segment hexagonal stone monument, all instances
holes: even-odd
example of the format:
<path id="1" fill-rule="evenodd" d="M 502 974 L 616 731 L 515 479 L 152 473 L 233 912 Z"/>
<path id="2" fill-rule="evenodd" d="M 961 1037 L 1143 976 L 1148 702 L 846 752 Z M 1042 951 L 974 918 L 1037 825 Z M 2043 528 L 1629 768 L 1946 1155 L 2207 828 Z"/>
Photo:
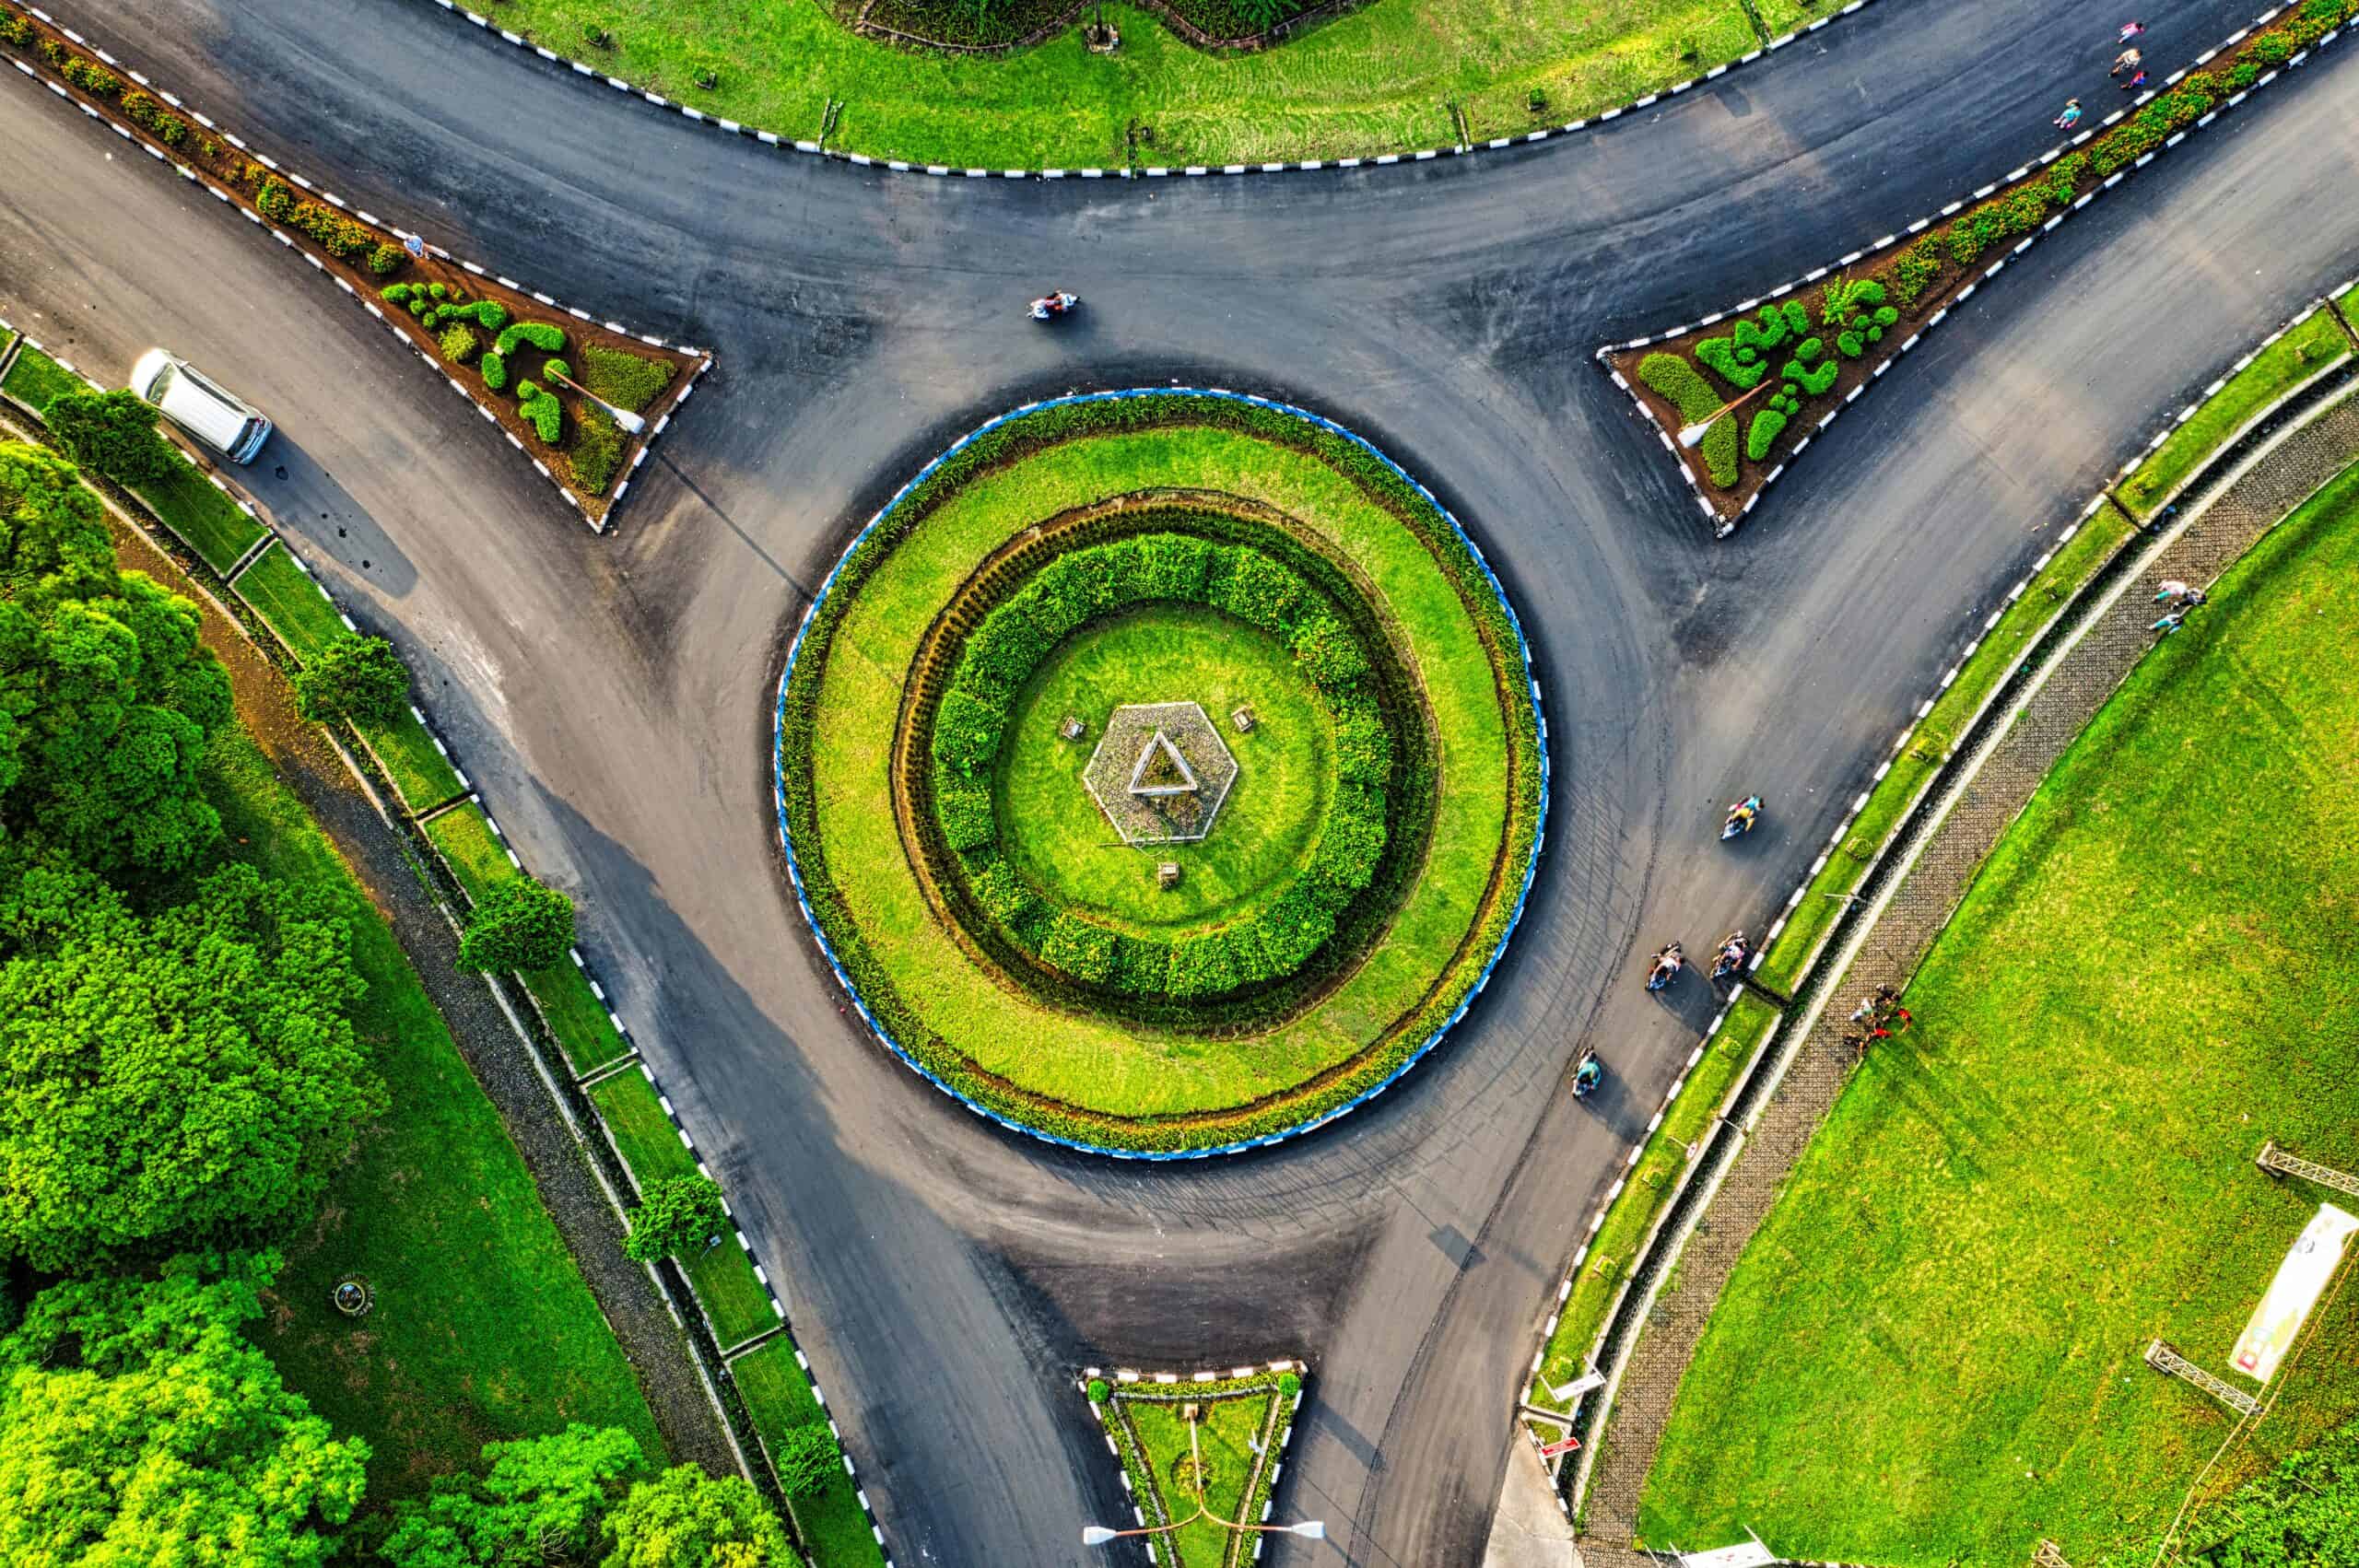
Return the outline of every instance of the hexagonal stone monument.
<path id="1" fill-rule="evenodd" d="M 1198 703 L 1185 701 L 1117 707 L 1082 777 L 1091 795 L 1125 843 L 1135 845 L 1201 840 L 1208 834 L 1240 768 L 1213 723 Z"/>

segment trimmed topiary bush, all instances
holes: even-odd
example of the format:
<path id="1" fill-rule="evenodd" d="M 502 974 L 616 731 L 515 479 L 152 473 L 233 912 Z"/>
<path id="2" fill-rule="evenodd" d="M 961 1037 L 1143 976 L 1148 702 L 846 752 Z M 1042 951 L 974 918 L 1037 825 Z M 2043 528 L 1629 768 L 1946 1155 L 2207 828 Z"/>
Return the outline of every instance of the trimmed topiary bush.
<path id="1" fill-rule="evenodd" d="M 583 367 L 581 383 L 593 395 L 632 413 L 641 412 L 669 386 L 678 370 L 673 360 L 659 359 L 589 344 L 581 350 Z"/>
<path id="2" fill-rule="evenodd" d="M 440 350 L 446 359 L 458 364 L 467 363 L 478 351 L 481 341 L 474 330 L 464 325 L 453 325 L 443 331 L 438 340 Z"/>
<path id="3" fill-rule="evenodd" d="M 1767 408 L 1754 414 L 1745 437 L 1745 451 L 1748 458 L 1756 462 L 1765 460 L 1772 446 L 1788 424 L 1788 414 L 1775 408 Z"/>
<path id="4" fill-rule="evenodd" d="M 593 407 L 585 409 L 575 424 L 575 435 L 567 455 L 581 489 L 592 495 L 602 495 L 607 489 L 621 461 L 624 445 L 623 433 L 604 413 Z"/>
<path id="5" fill-rule="evenodd" d="M 1733 338 L 1715 337 L 1700 341 L 1695 347 L 1696 358 L 1739 391 L 1746 391 L 1756 385 L 1768 371 L 1768 366 L 1751 348 L 1740 349 Z"/>
<path id="6" fill-rule="evenodd" d="M 1684 423 L 1692 424 L 1709 415 L 1723 401 L 1684 357 L 1674 354 L 1658 352 L 1647 356 L 1637 369 L 1639 380 L 1672 402 L 1680 412 Z"/>
<path id="7" fill-rule="evenodd" d="M 390 243 L 379 243 L 370 252 L 368 262 L 369 269 L 372 275 L 380 276 L 390 275 L 401 270 L 408 259 L 406 252 L 400 245 Z"/>
<path id="8" fill-rule="evenodd" d="M 496 351 L 504 357 L 512 356 L 521 344 L 551 354 L 558 353 L 564 348 L 565 339 L 563 330 L 552 324 L 534 322 L 515 322 L 499 333 L 495 345 Z"/>
<path id="9" fill-rule="evenodd" d="M 509 379 L 509 369 L 505 357 L 494 351 L 486 351 L 481 357 L 477 368 L 487 388 L 495 392 L 504 390 Z"/>
<path id="10" fill-rule="evenodd" d="M 1738 450 L 1739 441 L 1737 415 L 1730 413 L 1714 421 L 1701 439 L 1700 453 L 1711 483 L 1722 489 L 1733 487 L 1739 476 Z"/>

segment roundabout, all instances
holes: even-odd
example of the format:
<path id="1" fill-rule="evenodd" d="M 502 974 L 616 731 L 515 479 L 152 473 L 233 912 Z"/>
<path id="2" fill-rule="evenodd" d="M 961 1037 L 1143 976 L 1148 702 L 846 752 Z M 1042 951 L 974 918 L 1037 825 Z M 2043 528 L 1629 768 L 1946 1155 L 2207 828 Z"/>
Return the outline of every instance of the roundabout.
<path id="1" fill-rule="evenodd" d="M 1267 1144 L 1321 1124 L 1380 1092 L 1440 1042 L 1506 947 L 1535 866 L 1545 800 L 1543 736 L 1524 640 L 1497 581 L 1453 519 L 1388 458 L 1332 423 L 1262 399 L 1187 392 L 1101 393 L 1034 405 L 989 423 L 931 463 L 855 538 L 805 616 L 780 680 L 775 737 L 779 826 L 803 912 L 873 1031 L 910 1066 L 1002 1125 L 1074 1148 L 1133 1157 L 1183 1159 Z"/>

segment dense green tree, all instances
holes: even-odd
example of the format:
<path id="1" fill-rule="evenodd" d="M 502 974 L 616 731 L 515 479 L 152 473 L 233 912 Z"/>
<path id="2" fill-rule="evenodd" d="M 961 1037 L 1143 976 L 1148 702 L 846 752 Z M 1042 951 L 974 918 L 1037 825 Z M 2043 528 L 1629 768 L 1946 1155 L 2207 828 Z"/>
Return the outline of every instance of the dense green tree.
<path id="1" fill-rule="evenodd" d="M 607 1514 L 602 1528 L 612 1546 L 602 1568 L 797 1568 L 799 1561 L 776 1516 L 749 1484 L 736 1475 L 717 1480 L 693 1466 L 679 1466 L 654 1480 L 634 1484 L 625 1500 Z"/>
<path id="2" fill-rule="evenodd" d="M 319 721 L 345 720 L 366 724 L 390 724 L 397 720 L 407 707 L 410 673 L 386 638 L 347 633 L 300 669 L 292 679 L 299 706 L 305 717 Z"/>
<path id="3" fill-rule="evenodd" d="M 493 887 L 472 911 L 461 942 L 458 962 L 462 967 L 483 972 L 537 969 L 564 959 L 575 938 L 574 907 L 566 894 L 521 874 Z"/>
<path id="4" fill-rule="evenodd" d="M 839 1444 L 826 1422 L 809 1422 L 789 1428 L 771 1454 L 781 1491 L 792 1500 L 813 1495 L 843 1472 Z"/>
<path id="5" fill-rule="evenodd" d="M 134 392 L 120 390 L 111 392 L 67 392 L 52 398 L 41 415 L 59 448 L 78 465 L 129 486 L 163 480 L 182 459 L 157 428 L 157 410 Z"/>
<path id="6" fill-rule="evenodd" d="M 393 1568 L 541 1568 L 542 1564 L 588 1562 L 599 1539 L 599 1522 L 644 1460 L 640 1448 L 626 1431 L 573 1423 L 557 1434 L 485 1445 L 487 1475 L 440 1478 L 428 1499 L 396 1504 L 395 1526 L 379 1553 Z"/>
<path id="7" fill-rule="evenodd" d="M 653 1261 L 663 1257 L 699 1253 L 712 1238 L 726 1235 L 732 1227 L 719 1186 L 702 1174 L 689 1174 L 657 1179 L 643 1188 L 640 1205 L 631 1217 L 629 1233 L 624 1244 L 627 1255 L 640 1261 Z"/>
<path id="8" fill-rule="evenodd" d="M 0 826 L 17 858 L 44 846 L 104 872 L 170 872 L 186 868 L 219 837 L 218 816 L 197 790 L 196 767 L 207 734 L 231 720 L 227 675 L 199 640 L 197 608 L 139 573 L 118 572 L 98 499 L 78 485 L 74 468 L 43 450 L 0 441 Z"/>
<path id="9" fill-rule="evenodd" d="M 314 887 L 266 883 L 252 867 L 233 863 L 201 879 L 189 901 L 142 913 L 93 873 L 34 867 L 0 902 L 0 1246 L 51 1271 L 236 1236 L 309 1214 L 331 1170 L 350 1150 L 358 1124 L 383 1101 L 346 1012 L 362 987 L 350 957 L 348 925 L 330 896 Z"/>
<path id="10" fill-rule="evenodd" d="M 261 1314 L 259 1293 L 278 1266 L 274 1254 L 247 1258 L 174 1260 L 158 1280 L 95 1279 L 58 1285 L 33 1300 L 19 1328 L 0 1340 L 0 1562 L 54 1568 L 138 1568 L 233 1563 L 239 1568 L 310 1568 L 328 1561 L 362 1496 L 368 1446 L 358 1439 L 338 1441 L 240 1328 Z"/>

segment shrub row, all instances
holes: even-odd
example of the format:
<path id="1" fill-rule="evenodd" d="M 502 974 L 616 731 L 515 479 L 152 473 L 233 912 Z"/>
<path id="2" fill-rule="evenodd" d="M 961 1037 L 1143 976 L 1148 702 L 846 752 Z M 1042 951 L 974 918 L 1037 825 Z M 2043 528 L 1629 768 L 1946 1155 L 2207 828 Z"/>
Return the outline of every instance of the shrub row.
<path id="1" fill-rule="evenodd" d="M 622 432 L 608 415 L 594 408 L 585 408 L 576 421 L 574 440 L 567 455 L 578 484 L 588 495 L 603 495 L 610 484 L 621 461 L 624 446 Z"/>
<path id="2" fill-rule="evenodd" d="M 1526 699 L 1530 670 L 1519 632 L 1496 584 L 1467 542 L 1424 494 L 1361 444 L 1282 410 L 1183 392 L 1061 404 L 1000 425 L 947 456 L 847 554 L 807 626 L 781 701 L 778 790 L 805 897 L 832 954 L 886 1036 L 945 1085 L 1045 1132 L 1098 1145 L 1163 1149 L 1213 1146 L 1280 1131 L 1378 1085 L 1425 1049 L 1460 1003 L 1507 933 L 1536 842 L 1541 783 L 1537 709 Z M 1306 453 L 1342 475 L 1419 537 L 1457 589 L 1500 670 L 1512 766 L 1508 834 L 1485 907 L 1461 953 L 1421 1006 L 1395 1022 L 1380 1039 L 1310 1094 L 1275 1097 L 1240 1114 L 1162 1123 L 1106 1116 L 1029 1101 L 1018 1104 L 910 1009 L 845 906 L 818 830 L 811 766 L 823 673 L 833 637 L 859 588 L 905 536 L 978 474 L 1070 441 L 1172 427 L 1221 429 Z"/>
<path id="3" fill-rule="evenodd" d="M 550 354 L 561 353 L 566 344 L 563 330 L 553 324 L 535 322 L 516 322 L 499 333 L 495 344 L 495 351 L 504 357 L 512 356 L 520 343 Z"/>
<path id="4" fill-rule="evenodd" d="M 1387 800 L 1395 751 L 1377 698 L 1367 687 L 1374 664 L 1329 597 L 1287 566 L 1259 550 L 1180 532 L 1135 534 L 1059 555 L 991 611 L 966 640 L 947 690 L 933 709 L 926 743 L 933 764 L 934 824 L 957 858 L 973 905 L 1028 955 L 1085 985 L 1134 996 L 1183 1000 L 1219 996 L 1291 975 L 1334 934 L 1339 915 L 1373 879 L 1387 839 Z M 1308 861 L 1295 884 L 1255 919 L 1176 939 L 1120 933 L 1051 904 L 999 853 L 989 786 L 1015 696 L 1053 649 L 1091 622 L 1134 606 L 1160 601 L 1205 603 L 1285 641 L 1334 717 L 1339 788 Z"/>
<path id="5" fill-rule="evenodd" d="M 184 121 L 168 112 L 155 98 L 144 91 L 134 90 L 123 95 L 122 105 L 125 116 L 168 146 L 178 146 L 186 139 L 188 128 Z"/>
<path id="6" fill-rule="evenodd" d="M 667 388 L 676 374 L 676 366 L 670 360 L 654 358 L 591 344 L 581 349 L 583 367 L 582 384 L 590 393 L 629 412 L 640 413 Z"/>

